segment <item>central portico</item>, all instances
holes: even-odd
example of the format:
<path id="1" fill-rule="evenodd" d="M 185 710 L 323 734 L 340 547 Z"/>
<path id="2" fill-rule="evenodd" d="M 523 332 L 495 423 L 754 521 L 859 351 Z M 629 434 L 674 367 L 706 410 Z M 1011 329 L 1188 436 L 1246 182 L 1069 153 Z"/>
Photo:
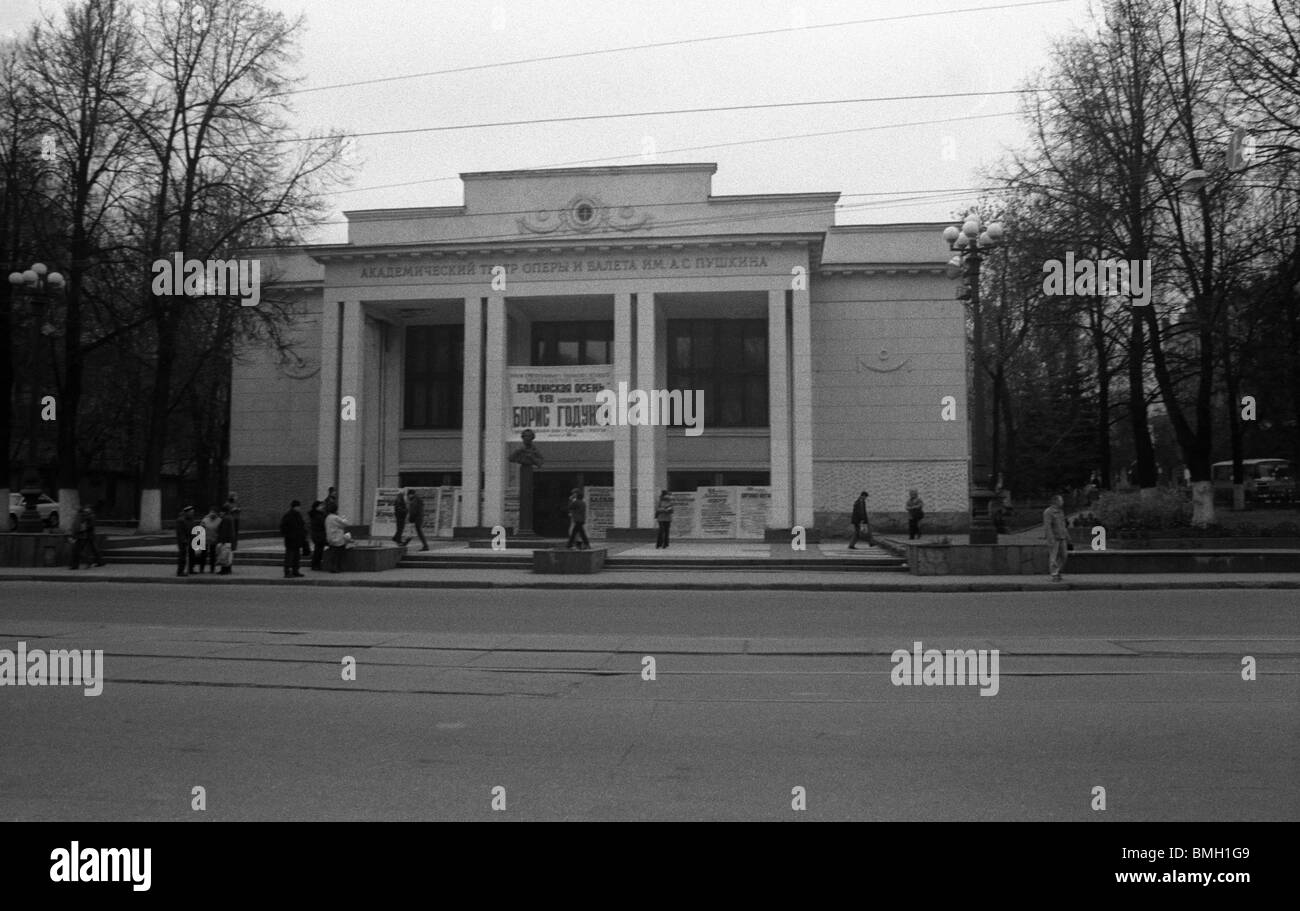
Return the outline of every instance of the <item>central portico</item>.
<path id="1" fill-rule="evenodd" d="M 704 431 L 696 437 L 665 426 L 614 426 L 610 442 L 544 442 L 547 474 L 611 476 L 614 528 L 653 528 L 658 491 L 669 487 L 669 466 L 699 473 L 749 474 L 772 491 L 768 527 L 813 526 L 810 325 L 808 275 L 838 194 L 711 198 L 708 191 L 714 164 L 465 174 L 464 207 L 349 212 L 350 243 L 310 251 L 324 270 L 318 487 L 338 486 L 344 514 L 369 515 L 371 488 L 397 485 L 404 475 L 455 465 L 461 491 L 460 526 L 487 527 L 507 523 L 507 490 L 514 484 L 507 450 L 519 443 L 508 422 L 510 367 L 609 363 L 615 388 L 672 389 L 723 362 L 738 366 L 708 383 Z M 446 375 L 439 401 L 403 401 L 417 355 L 434 375 Z M 339 402 L 354 395 L 357 420 L 347 420 Z M 680 348 L 669 359 L 670 338 Z"/>

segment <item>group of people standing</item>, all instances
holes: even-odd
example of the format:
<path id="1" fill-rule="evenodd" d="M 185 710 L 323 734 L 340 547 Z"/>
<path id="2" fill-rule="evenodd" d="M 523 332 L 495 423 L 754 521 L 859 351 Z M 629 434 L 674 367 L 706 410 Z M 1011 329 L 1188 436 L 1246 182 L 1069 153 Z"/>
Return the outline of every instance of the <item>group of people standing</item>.
<path id="1" fill-rule="evenodd" d="M 200 574 L 206 569 L 213 574 L 231 575 L 234 555 L 238 542 L 238 507 L 233 493 L 222 507 L 212 506 L 202 518 L 197 517 L 194 506 L 185 506 L 178 516 L 175 527 L 178 550 L 177 576 Z M 201 537 L 195 533 L 200 527 L 203 531 Z"/>
<path id="2" fill-rule="evenodd" d="M 347 520 L 338 513 L 338 502 L 335 488 L 331 487 L 324 500 L 314 500 L 305 518 L 300 511 L 301 501 L 295 499 L 281 519 L 279 529 L 284 545 L 284 578 L 304 578 L 300 570 L 302 556 L 309 556 L 312 571 L 322 571 L 325 567 L 325 556 L 329 556 L 328 571 L 335 574 L 342 571 L 344 555 L 352 536 L 347 532 Z"/>

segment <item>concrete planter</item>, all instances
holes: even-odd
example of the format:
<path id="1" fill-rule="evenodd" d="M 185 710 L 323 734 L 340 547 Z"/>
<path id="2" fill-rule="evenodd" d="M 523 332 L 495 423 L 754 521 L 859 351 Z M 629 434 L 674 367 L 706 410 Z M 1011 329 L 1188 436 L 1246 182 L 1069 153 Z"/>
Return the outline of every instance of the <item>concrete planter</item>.
<path id="1" fill-rule="evenodd" d="M 0 535 L 0 565 L 8 566 L 39 567 L 66 566 L 70 559 L 70 544 L 63 533 L 37 533 L 13 532 Z"/>
<path id="2" fill-rule="evenodd" d="M 1047 573 L 1047 549 L 1045 545 L 1010 544 L 1006 545 L 961 545 L 907 544 L 907 560 L 910 572 L 915 575 L 1040 575 Z"/>
<path id="3" fill-rule="evenodd" d="M 550 549 L 533 551 L 533 572 L 540 574 L 594 574 L 603 570 L 608 551 L 604 548 L 594 548 L 589 550 Z"/>
<path id="4" fill-rule="evenodd" d="M 63 532 L 43 533 L 14 533 L 0 533 L 0 566 L 37 567 L 66 567 L 70 563 L 73 544 Z M 105 550 L 105 536 L 96 534 L 96 543 L 102 555 Z M 83 560 L 90 556 L 83 550 Z"/>
<path id="5" fill-rule="evenodd" d="M 353 572 L 378 572 L 396 568 L 405 552 L 405 548 L 394 545 L 370 546 L 359 546 L 355 545 L 348 548 L 344 555 L 343 570 Z"/>

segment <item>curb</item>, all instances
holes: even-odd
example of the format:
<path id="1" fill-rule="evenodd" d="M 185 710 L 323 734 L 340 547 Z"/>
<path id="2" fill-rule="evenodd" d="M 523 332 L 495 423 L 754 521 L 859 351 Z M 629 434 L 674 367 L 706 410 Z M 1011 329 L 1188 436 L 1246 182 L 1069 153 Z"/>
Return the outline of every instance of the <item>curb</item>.
<path id="1" fill-rule="evenodd" d="M 310 578 L 291 580 L 230 577 L 217 585 L 252 585 L 295 588 L 319 587 L 441 589 L 550 589 L 570 591 L 601 590 L 870 592 L 893 593 L 967 593 L 1144 590 L 1226 590 L 1257 589 L 1300 590 L 1300 577 L 1294 580 L 1272 580 L 1228 579 L 1208 581 L 1125 581 L 1121 579 L 1092 582 L 1076 581 L 1057 583 L 1037 581 L 1013 582 L 930 582 L 911 584 L 884 582 L 815 582 L 725 583 L 700 581 L 660 582 L 651 581 L 621 582 L 604 580 L 578 583 L 524 579 L 507 581 L 451 580 L 390 580 L 352 578 L 336 580 Z M 0 583 L 40 581 L 90 583 L 189 585 L 164 576 L 95 577 L 88 574 L 75 576 L 33 573 L 0 576 Z"/>

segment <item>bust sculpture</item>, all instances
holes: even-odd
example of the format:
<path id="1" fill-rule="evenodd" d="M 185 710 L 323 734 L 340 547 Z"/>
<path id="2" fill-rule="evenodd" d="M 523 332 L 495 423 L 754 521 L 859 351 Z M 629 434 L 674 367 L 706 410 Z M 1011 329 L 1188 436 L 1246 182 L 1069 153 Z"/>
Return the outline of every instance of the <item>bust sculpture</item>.
<path id="1" fill-rule="evenodd" d="M 534 446 L 535 432 L 530 428 L 525 428 L 520 435 L 523 443 L 523 447 L 512 452 L 509 457 L 510 461 L 527 467 L 538 468 L 542 467 L 544 459 L 539 449 Z"/>

